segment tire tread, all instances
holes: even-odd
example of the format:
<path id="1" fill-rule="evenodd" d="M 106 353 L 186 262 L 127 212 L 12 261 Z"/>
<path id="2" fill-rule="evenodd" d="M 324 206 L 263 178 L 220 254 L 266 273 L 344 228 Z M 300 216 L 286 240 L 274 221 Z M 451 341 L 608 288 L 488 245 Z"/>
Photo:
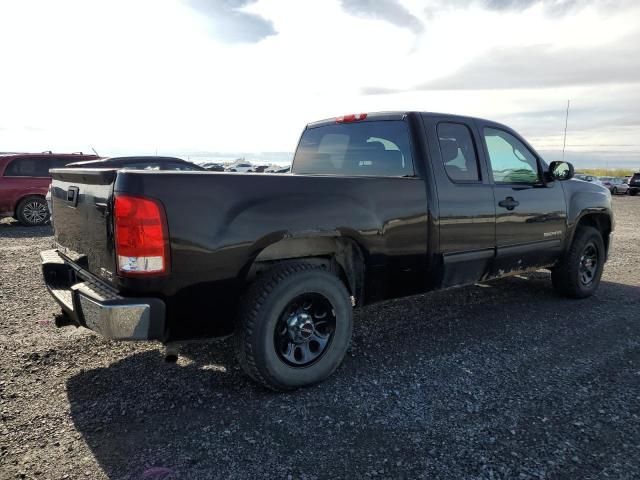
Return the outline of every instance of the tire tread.
<path id="1" fill-rule="evenodd" d="M 241 300 L 241 306 L 235 337 L 239 363 L 244 371 L 255 381 L 265 387 L 277 391 L 287 391 L 295 388 L 283 385 L 267 373 L 262 373 L 257 365 L 254 347 L 251 341 L 257 324 L 260 320 L 260 312 L 263 305 L 267 300 L 270 294 L 277 285 L 291 276 L 301 272 L 316 270 L 326 272 L 326 269 L 314 264 L 299 262 L 288 262 L 276 266 L 266 272 L 251 285 Z"/>
<path id="2" fill-rule="evenodd" d="M 588 226 L 579 227 L 575 235 L 571 245 L 561 260 L 552 271 L 552 283 L 555 290 L 561 295 L 572 298 L 584 298 L 591 295 L 593 291 L 586 292 L 579 287 L 578 280 L 578 274 L 577 270 L 579 262 L 579 258 L 586 242 L 593 236 L 597 236 L 600 240 L 600 247 L 603 247 L 602 237 L 598 229 Z"/>
<path id="3" fill-rule="evenodd" d="M 43 222 L 39 224 L 34 224 L 29 222 L 23 217 L 22 212 L 24 205 L 28 202 L 32 200 L 38 200 L 44 202 L 46 206 L 46 199 L 39 195 L 28 195 L 20 200 L 16 207 L 15 213 L 15 217 L 22 225 L 31 227 L 32 226 L 36 226 L 45 225 L 49 219 L 50 214 L 49 212 L 47 216 Z"/>

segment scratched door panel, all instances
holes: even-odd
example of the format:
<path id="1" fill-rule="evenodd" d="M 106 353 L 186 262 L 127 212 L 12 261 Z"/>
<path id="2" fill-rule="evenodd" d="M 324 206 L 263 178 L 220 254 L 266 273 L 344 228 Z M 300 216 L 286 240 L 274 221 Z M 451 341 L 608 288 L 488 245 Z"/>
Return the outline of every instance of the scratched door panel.
<path id="1" fill-rule="evenodd" d="M 561 184 L 557 182 L 546 187 L 518 190 L 508 185 L 494 185 L 494 193 L 496 201 L 496 229 L 497 255 L 495 265 L 497 274 L 549 265 L 558 257 L 566 231 L 566 211 L 564 195 Z M 509 209 L 509 202 L 503 202 L 509 197 L 513 199 L 513 207 Z M 499 206 L 501 202 L 508 207 Z"/>
<path id="2" fill-rule="evenodd" d="M 480 126 L 484 149 L 492 180 L 496 211 L 496 260 L 494 264 L 494 273 L 498 275 L 552 264 L 559 256 L 566 227 L 566 205 L 562 185 L 558 182 L 543 182 L 543 171 L 547 168 L 544 162 L 530 145 L 514 131 L 501 125 L 485 122 Z"/>

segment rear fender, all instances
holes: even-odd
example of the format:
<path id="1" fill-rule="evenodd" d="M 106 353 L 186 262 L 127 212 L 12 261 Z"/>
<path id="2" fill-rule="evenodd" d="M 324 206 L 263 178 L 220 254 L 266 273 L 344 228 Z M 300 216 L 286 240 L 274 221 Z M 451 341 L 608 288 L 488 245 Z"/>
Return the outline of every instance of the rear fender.
<path id="1" fill-rule="evenodd" d="M 34 189 L 20 194 L 20 196 L 16 199 L 14 204 L 12 205 L 13 215 L 15 215 L 17 210 L 18 205 L 24 200 L 29 197 L 39 197 L 45 200 L 46 196 L 46 189 L 43 193 L 42 189 Z"/>
<path id="2" fill-rule="evenodd" d="M 340 276 L 352 295 L 357 299 L 364 298 L 364 288 L 365 252 L 357 241 L 336 231 L 327 231 L 323 232 L 299 232 L 295 234 L 287 233 L 278 236 L 274 235 L 269 236 L 270 243 L 264 245 L 243 269 L 241 274 L 244 281 L 251 281 L 259 272 L 272 267 L 276 263 L 287 261 L 303 259 L 307 261 L 319 263 Z"/>

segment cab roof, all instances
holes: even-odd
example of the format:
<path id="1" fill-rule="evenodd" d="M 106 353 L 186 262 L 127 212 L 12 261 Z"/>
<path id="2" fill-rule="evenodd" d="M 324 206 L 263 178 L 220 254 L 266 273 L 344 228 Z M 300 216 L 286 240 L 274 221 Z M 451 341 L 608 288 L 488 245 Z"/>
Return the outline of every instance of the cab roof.
<path id="1" fill-rule="evenodd" d="M 434 116 L 455 119 L 478 120 L 494 124 L 498 124 L 497 122 L 477 117 L 473 117 L 461 115 L 433 112 L 405 111 L 384 111 L 382 112 L 374 112 L 350 114 L 320 120 L 307 124 L 307 128 L 311 128 L 338 123 L 351 123 L 371 121 L 392 120 L 402 120 L 411 114 L 427 116 Z M 346 120 L 341 120 L 349 117 L 357 117 Z"/>

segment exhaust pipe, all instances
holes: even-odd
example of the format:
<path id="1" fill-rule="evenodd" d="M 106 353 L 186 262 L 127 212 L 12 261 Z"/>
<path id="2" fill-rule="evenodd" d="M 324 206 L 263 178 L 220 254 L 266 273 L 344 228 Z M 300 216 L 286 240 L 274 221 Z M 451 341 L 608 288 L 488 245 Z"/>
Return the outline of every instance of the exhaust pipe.
<path id="1" fill-rule="evenodd" d="M 167 363 L 176 363 L 179 357 L 179 345 L 174 343 L 165 344 L 164 351 L 164 361 Z"/>

